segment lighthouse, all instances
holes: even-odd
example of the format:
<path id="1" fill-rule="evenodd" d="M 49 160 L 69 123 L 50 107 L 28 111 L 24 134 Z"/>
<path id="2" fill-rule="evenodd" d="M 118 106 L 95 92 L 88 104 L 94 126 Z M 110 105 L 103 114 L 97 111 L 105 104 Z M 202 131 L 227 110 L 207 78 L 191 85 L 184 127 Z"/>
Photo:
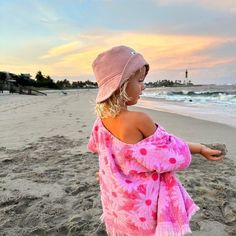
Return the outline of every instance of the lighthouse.
<path id="1" fill-rule="evenodd" d="M 185 75 L 185 79 L 189 78 L 188 77 L 188 70 L 186 68 Z"/>

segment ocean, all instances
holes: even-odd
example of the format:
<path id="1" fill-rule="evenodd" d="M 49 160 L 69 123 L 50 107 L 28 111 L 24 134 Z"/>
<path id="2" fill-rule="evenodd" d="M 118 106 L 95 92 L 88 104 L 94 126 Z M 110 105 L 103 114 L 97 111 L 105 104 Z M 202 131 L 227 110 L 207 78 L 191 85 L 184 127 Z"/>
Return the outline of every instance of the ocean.
<path id="1" fill-rule="evenodd" d="M 174 113 L 200 119 L 217 122 L 231 126 L 236 128 L 236 85 L 206 85 L 202 86 L 182 87 L 169 87 L 147 88 L 143 91 L 141 98 L 136 106 L 156 110 Z M 19 95 L 13 94 L 10 95 L 8 91 L 4 91 L 4 93 L 0 93 L 0 106 L 3 105 L 4 97 L 6 98 Z M 44 90 L 48 95 L 59 94 L 62 96 L 66 95 L 59 90 Z M 81 89 L 75 89 L 71 90 L 62 90 L 68 94 L 73 93 L 80 93 Z M 92 89 L 89 91 L 93 91 L 96 93 L 98 89 Z"/>
<path id="2" fill-rule="evenodd" d="M 143 91 L 141 98 L 138 103 L 137 106 L 150 109 L 175 113 L 200 119 L 217 122 L 231 126 L 236 128 L 236 85 L 201 85 L 203 86 L 181 87 L 169 87 L 147 88 Z"/>

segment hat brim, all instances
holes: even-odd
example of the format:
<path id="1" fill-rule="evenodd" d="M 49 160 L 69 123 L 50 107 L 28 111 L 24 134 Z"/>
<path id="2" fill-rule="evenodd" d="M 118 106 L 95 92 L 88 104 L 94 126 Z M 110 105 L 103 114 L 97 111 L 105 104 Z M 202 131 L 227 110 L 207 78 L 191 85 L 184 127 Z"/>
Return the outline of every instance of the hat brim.
<path id="1" fill-rule="evenodd" d="M 103 102 L 109 98 L 119 87 L 120 82 L 122 75 L 123 74 L 118 74 L 111 80 L 106 81 L 103 85 L 99 87 L 98 93 L 96 99 L 96 103 L 100 103 Z"/>
<path id="2" fill-rule="evenodd" d="M 149 69 L 149 65 L 145 60 L 141 54 L 137 53 L 129 60 L 124 69 L 123 72 L 122 72 L 114 77 L 110 80 L 106 81 L 103 85 L 99 87 L 98 93 L 96 99 L 96 103 L 100 103 L 105 101 L 106 100 L 119 88 L 129 79 L 131 75 L 144 66 L 146 66 L 146 74 L 148 73 Z"/>

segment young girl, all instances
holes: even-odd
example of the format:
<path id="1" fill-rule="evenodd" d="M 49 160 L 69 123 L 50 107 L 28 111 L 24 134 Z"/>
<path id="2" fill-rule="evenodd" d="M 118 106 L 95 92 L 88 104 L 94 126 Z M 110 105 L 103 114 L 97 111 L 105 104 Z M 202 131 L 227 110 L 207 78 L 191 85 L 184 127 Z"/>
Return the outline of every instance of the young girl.
<path id="1" fill-rule="evenodd" d="M 99 54 L 93 63 L 93 69 L 99 88 L 96 100 L 96 109 L 98 116 L 94 124 L 87 149 L 99 155 L 99 178 L 103 211 L 102 219 L 105 223 L 106 229 L 109 235 L 146 236 L 157 235 L 155 236 L 182 235 L 191 232 L 189 225 L 190 217 L 199 209 L 176 177 L 174 172 L 183 170 L 189 166 L 191 161 L 191 154 L 199 153 L 209 160 L 221 160 L 220 151 L 210 149 L 203 145 L 199 144 L 187 143 L 175 136 L 166 132 L 160 125 L 154 123 L 150 117 L 144 113 L 140 112 L 129 111 L 127 107 L 136 104 L 144 88 L 143 81 L 149 70 L 149 66 L 141 54 L 126 46 L 118 46 Z"/>

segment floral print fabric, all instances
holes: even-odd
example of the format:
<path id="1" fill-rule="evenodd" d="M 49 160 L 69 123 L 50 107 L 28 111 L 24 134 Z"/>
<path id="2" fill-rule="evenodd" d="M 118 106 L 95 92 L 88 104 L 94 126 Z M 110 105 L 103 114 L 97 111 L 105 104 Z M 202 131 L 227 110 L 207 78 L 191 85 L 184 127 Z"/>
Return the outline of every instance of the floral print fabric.
<path id="1" fill-rule="evenodd" d="M 91 136 L 88 145 L 88 149 L 93 152 L 98 154 L 99 158 L 100 187 L 101 191 L 101 198 L 103 209 L 102 219 L 105 223 L 107 231 L 113 235 L 146 236 L 156 235 L 161 236 L 167 236 L 171 235 L 176 236 L 191 232 L 189 225 L 190 217 L 199 209 L 194 203 L 175 175 L 176 171 L 183 170 L 189 166 L 191 161 L 191 155 L 187 144 L 182 140 L 166 132 L 162 127 L 158 126 L 154 134 L 146 138 L 135 144 L 126 144 L 115 137 L 104 127 L 100 118 L 97 119 L 94 124 Z"/>

